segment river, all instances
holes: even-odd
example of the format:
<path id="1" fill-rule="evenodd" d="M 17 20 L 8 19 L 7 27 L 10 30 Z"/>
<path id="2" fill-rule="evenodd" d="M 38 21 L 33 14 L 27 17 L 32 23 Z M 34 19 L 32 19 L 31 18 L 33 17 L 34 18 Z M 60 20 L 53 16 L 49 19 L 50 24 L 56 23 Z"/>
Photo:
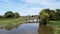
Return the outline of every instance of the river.
<path id="1" fill-rule="evenodd" d="M 0 29 L 0 34 L 38 34 L 39 23 L 27 23 L 19 25 L 19 27 L 17 28 L 13 28 L 12 30 Z"/>

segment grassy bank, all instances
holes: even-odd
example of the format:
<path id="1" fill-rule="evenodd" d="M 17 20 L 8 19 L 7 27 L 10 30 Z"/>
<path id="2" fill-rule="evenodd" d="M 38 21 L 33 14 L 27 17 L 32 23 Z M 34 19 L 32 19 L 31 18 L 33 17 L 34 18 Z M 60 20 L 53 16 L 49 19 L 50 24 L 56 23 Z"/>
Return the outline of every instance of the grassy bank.
<path id="1" fill-rule="evenodd" d="M 10 24 L 14 25 L 23 23 L 27 20 L 23 19 L 26 17 L 21 17 L 19 18 L 1 18 L 0 21 L 0 25 L 5 25 Z"/>
<path id="2" fill-rule="evenodd" d="M 54 30 L 54 34 L 60 34 L 60 21 L 50 21 L 49 24 L 53 26 Z"/>

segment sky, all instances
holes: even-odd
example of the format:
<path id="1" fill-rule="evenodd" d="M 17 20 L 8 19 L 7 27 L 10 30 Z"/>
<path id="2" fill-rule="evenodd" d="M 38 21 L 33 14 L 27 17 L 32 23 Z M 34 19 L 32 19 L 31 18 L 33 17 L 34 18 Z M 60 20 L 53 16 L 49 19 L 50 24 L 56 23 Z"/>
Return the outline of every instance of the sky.
<path id="1" fill-rule="evenodd" d="M 21 16 L 32 15 L 38 15 L 41 10 L 44 9 L 48 8 L 51 9 L 59 9 L 60 7 L 60 0 L 0 0 L 0 15 L 4 15 L 5 12 L 9 11 L 18 12 Z"/>

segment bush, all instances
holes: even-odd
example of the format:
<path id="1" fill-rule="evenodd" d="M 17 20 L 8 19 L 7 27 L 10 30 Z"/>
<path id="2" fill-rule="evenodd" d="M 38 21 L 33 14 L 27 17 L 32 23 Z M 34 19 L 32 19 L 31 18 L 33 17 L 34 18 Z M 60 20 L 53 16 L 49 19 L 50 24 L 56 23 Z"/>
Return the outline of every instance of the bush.
<path id="1" fill-rule="evenodd" d="M 18 14 L 17 12 L 13 14 L 16 16 L 13 17 L 18 18 L 20 17 L 19 12 Z"/>
<path id="2" fill-rule="evenodd" d="M 4 16 L 0 16 L 0 18 L 4 18 Z"/>
<path id="3" fill-rule="evenodd" d="M 0 16 L 1 19 L 3 17 L 1 16 Z"/>

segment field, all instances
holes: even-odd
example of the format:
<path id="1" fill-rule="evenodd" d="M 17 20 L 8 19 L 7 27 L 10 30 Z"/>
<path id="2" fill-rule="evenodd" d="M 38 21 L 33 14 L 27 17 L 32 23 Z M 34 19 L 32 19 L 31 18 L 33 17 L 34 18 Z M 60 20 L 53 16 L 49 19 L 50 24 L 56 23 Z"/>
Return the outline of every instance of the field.
<path id="1" fill-rule="evenodd" d="M 25 23 L 26 22 L 25 17 L 21 17 L 19 18 L 0 18 L 0 26 L 9 25 L 7 24 L 14 26 L 19 25 L 17 24 Z"/>
<path id="2" fill-rule="evenodd" d="M 53 31 L 54 34 L 60 34 L 60 21 L 50 21 L 49 24 L 53 26 L 54 30 Z"/>

